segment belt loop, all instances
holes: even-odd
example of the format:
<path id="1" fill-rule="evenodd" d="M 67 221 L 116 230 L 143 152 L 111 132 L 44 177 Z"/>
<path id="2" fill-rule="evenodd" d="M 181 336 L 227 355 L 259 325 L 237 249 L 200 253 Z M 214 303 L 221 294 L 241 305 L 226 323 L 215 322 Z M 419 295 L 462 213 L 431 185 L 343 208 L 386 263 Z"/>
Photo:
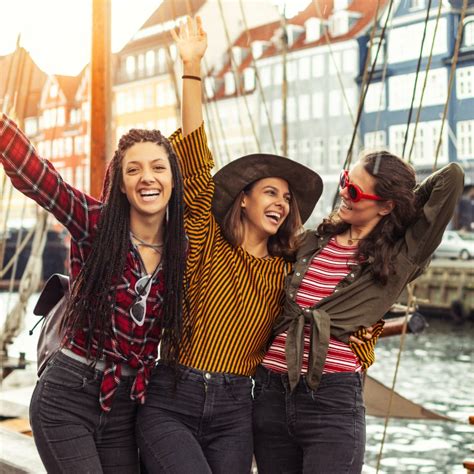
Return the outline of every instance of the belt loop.
<path id="1" fill-rule="evenodd" d="M 189 374 L 191 370 L 189 367 L 183 367 L 183 369 L 182 369 L 178 367 L 176 370 L 181 373 L 179 378 L 184 381 L 185 380 L 189 377 Z"/>

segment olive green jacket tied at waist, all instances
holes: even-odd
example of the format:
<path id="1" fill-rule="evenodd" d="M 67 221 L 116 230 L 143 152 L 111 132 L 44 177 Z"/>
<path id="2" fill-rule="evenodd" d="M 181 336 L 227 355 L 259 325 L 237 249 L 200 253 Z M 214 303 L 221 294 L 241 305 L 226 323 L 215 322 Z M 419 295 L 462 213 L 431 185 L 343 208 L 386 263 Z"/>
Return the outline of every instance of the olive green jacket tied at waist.
<path id="1" fill-rule="evenodd" d="M 419 218 L 406 230 L 405 235 L 395 243 L 396 256 L 394 263 L 397 272 L 389 276 L 386 286 L 379 284 L 373 279 L 369 270 L 371 264 L 352 267 L 352 271 L 337 285 L 333 293 L 313 306 L 303 309 L 295 301 L 298 289 L 313 258 L 324 248 L 331 236 L 320 237 L 315 231 L 307 231 L 297 255 L 297 261 L 286 281 L 286 297 L 283 309 L 275 324 L 274 335 L 287 331 L 286 348 L 285 348 L 289 380 L 291 389 L 295 388 L 300 378 L 304 346 L 304 327 L 308 322 L 311 326 L 309 363 L 307 381 L 309 387 L 315 391 L 320 381 L 326 357 L 330 335 L 348 344 L 350 335 L 362 327 L 368 327 L 380 320 L 396 300 L 407 284 L 420 275 L 428 265 L 434 251 L 440 243 L 442 235 L 454 212 L 458 200 L 463 190 L 464 172 L 458 164 L 451 163 L 430 176 L 417 187 L 416 192 L 420 197 L 423 207 Z"/>

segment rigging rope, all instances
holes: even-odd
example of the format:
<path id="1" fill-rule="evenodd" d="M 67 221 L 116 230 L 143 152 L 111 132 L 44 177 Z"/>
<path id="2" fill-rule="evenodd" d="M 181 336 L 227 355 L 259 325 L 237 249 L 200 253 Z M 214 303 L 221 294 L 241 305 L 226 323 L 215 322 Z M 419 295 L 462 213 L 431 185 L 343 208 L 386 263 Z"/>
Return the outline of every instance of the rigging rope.
<path id="1" fill-rule="evenodd" d="M 423 54 L 424 44 L 426 36 L 427 28 L 429 19 L 432 0 L 429 0 L 428 3 L 424 25 L 423 33 L 417 65 L 411 101 L 408 116 L 402 152 L 402 156 L 405 156 L 405 151 L 408 139 L 408 136 L 410 125 L 413 109 L 415 99 L 418 80 Z M 425 72 L 426 76 L 428 75 L 428 71 Z M 439 0 L 439 4 L 442 4 L 441 0 Z"/>
<path id="2" fill-rule="evenodd" d="M 440 1 L 438 5 L 437 16 L 436 20 L 435 27 L 433 34 L 432 42 L 424 79 L 419 105 L 417 111 L 417 115 L 414 128 L 411 146 L 409 152 L 407 161 L 411 164 L 411 158 L 415 143 L 417 130 L 421 114 L 423 100 L 428 80 L 428 72 L 430 71 L 435 42 L 438 27 L 442 9 L 443 4 L 444 3 Z"/>
<path id="3" fill-rule="evenodd" d="M 269 111 L 267 104 L 265 95 L 256 61 L 253 55 L 252 49 L 249 47 L 251 60 L 255 71 L 255 75 L 257 87 L 261 98 L 270 134 L 272 144 L 275 154 L 278 154 L 279 150 L 277 148 L 273 127 Z M 249 46 L 250 46 L 251 42 L 251 37 L 242 0 L 239 0 L 239 4 L 244 25 L 247 35 L 247 39 Z"/>
<path id="4" fill-rule="evenodd" d="M 243 99 L 248 118 L 255 141 L 257 146 L 257 149 L 260 153 L 261 149 L 260 142 L 257 134 L 245 91 L 241 91 L 241 80 L 239 80 L 239 73 L 237 68 L 237 64 L 235 60 L 234 54 L 226 20 L 222 4 L 222 0 L 218 0 L 219 11 L 224 29 L 227 43 L 229 50 L 229 55 L 230 63 L 234 78 L 235 84 L 236 96 L 241 95 Z M 245 150 L 245 140 L 241 140 L 243 144 Z M 240 122 L 240 114 L 237 114 Z M 239 103 L 237 100 L 237 107 Z"/>
<path id="5" fill-rule="evenodd" d="M 433 171 L 437 170 L 437 163 L 442 141 L 444 125 L 450 100 L 455 73 L 459 52 L 462 36 L 464 21 L 468 5 L 468 0 L 463 0 L 463 2 L 460 19 L 458 24 L 457 35 L 454 53 L 451 66 L 448 86 L 448 90 L 447 97 L 444 108 L 440 131 L 439 138 L 437 145 L 435 156 L 435 160 L 433 166 Z"/>

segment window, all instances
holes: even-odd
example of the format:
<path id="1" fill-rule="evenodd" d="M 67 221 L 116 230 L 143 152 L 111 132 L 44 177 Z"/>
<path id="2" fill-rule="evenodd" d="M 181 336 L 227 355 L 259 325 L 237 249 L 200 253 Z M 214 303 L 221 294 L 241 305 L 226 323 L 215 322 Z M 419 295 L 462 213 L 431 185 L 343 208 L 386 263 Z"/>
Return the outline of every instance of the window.
<path id="1" fill-rule="evenodd" d="M 369 132 L 364 135 L 364 147 L 371 149 L 378 149 L 386 147 L 386 135 L 385 131 L 375 131 L 373 132 Z"/>
<path id="2" fill-rule="evenodd" d="M 287 71 L 286 69 L 287 75 L 287 81 L 291 82 L 297 80 L 298 78 L 298 73 L 297 62 L 295 61 L 288 61 L 287 64 Z"/>
<path id="3" fill-rule="evenodd" d="M 64 152 L 65 156 L 71 156 L 73 153 L 73 141 L 72 137 L 68 137 L 66 138 L 65 139 L 64 148 Z"/>
<path id="4" fill-rule="evenodd" d="M 255 87 L 255 69 L 251 67 L 244 69 L 244 85 L 245 91 L 250 91 L 254 89 Z"/>
<path id="5" fill-rule="evenodd" d="M 313 138 L 313 143 L 312 158 L 310 162 L 311 166 L 316 168 L 323 165 L 324 155 L 324 139 L 321 137 L 315 137 L 317 138 Z"/>
<path id="6" fill-rule="evenodd" d="M 413 9 L 421 9 L 425 8 L 425 0 L 410 0 L 410 8 Z"/>
<path id="7" fill-rule="evenodd" d="M 213 77 L 209 77 L 209 76 L 205 78 L 205 89 L 206 95 L 209 99 L 210 98 L 214 97 L 215 79 Z"/>
<path id="8" fill-rule="evenodd" d="M 298 101 L 299 116 L 299 120 L 303 121 L 311 119 L 310 118 L 310 110 L 311 104 L 309 95 L 304 94 L 299 96 Z"/>
<path id="9" fill-rule="evenodd" d="M 313 42 L 319 40 L 321 36 L 321 32 L 322 28 L 321 29 L 322 21 L 318 18 L 313 17 L 308 19 L 305 23 L 306 36 L 305 41 L 306 43 Z"/>
<path id="10" fill-rule="evenodd" d="M 420 122 L 417 127 L 416 135 L 411 156 L 411 161 L 416 165 L 428 166 L 433 164 L 441 128 L 441 120 L 436 121 Z M 406 159 L 409 157 L 413 141 L 413 136 L 415 125 L 411 124 L 409 128 L 404 157 L 402 156 L 405 137 L 406 124 L 391 126 L 389 130 L 390 144 L 390 149 L 396 154 Z M 438 164 L 446 163 L 448 158 L 447 145 L 447 127 L 444 126 L 442 144 L 438 158 Z"/>
<path id="11" fill-rule="evenodd" d="M 273 73 L 274 72 L 273 76 L 274 78 L 274 82 L 273 82 L 275 85 L 283 83 L 282 82 L 283 77 L 283 73 L 282 64 L 280 63 L 275 65 L 274 69 Z"/>
<path id="12" fill-rule="evenodd" d="M 456 72 L 456 81 L 457 99 L 463 99 L 474 98 L 474 67 L 472 66 L 470 67 L 466 67 L 458 68 Z"/>
<path id="13" fill-rule="evenodd" d="M 322 92 L 316 92 L 312 94 L 312 114 L 313 118 L 323 118 L 324 114 L 324 96 Z"/>
<path id="14" fill-rule="evenodd" d="M 288 122 L 294 122 L 297 120 L 296 101 L 295 97 L 288 97 L 287 100 L 287 118 Z"/>
<path id="15" fill-rule="evenodd" d="M 35 135 L 38 131 L 38 123 L 36 119 L 37 118 L 29 118 L 25 119 L 25 131 L 26 135 L 30 137 Z"/>
<path id="16" fill-rule="evenodd" d="M 345 51 L 342 54 L 343 59 L 342 61 L 343 71 L 346 73 L 352 73 L 356 74 L 358 69 L 358 63 L 357 65 L 358 55 L 357 50 L 353 49 Z"/>
<path id="17" fill-rule="evenodd" d="M 331 136 L 329 139 L 329 162 L 330 168 L 335 169 L 341 168 L 343 162 L 341 159 L 341 154 L 342 148 L 341 137 L 337 136 Z"/>
<path id="18" fill-rule="evenodd" d="M 143 75 L 143 73 L 145 69 L 145 55 L 143 54 L 139 54 L 138 59 L 138 70 L 140 75 Z"/>
<path id="19" fill-rule="evenodd" d="M 231 72 L 227 72 L 224 77 L 225 83 L 225 94 L 228 95 L 234 94 L 236 91 L 236 86 L 233 73 Z"/>
<path id="20" fill-rule="evenodd" d="M 371 68 L 376 59 L 375 68 L 382 68 L 385 62 L 385 40 L 381 41 L 381 37 L 374 37 L 371 47 L 369 51 L 370 55 L 369 62 Z M 370 45 L 370 41 L 367 45 L 369 47 Z"/>
<path id="21" fill-rule="evenodd" d="M 144 103 L 145 103 L 143 90 L 140 88 L 139 88 L 135 90 L 135 109 L 136 111 L 140 111 L 144 109 Z"/>
<path id="22" fill-rule="evenodd" d="M 272 84 L 271 75 L 271 68 L 267 66 L 268 67 L 263 67 L 259 69 L 259 75 L 262 87 L 266 87 L 271 85 Z"/>
<path id="23" fill-rule="evenodd" d="M 64 126 L 65 124 L 65 111 L 64 107 L 59 107 L 57 110 L 57 125 L 60 126 Z"/>
<path id="24" fill-rule="evenodd" d="M 155 58 L 155 54 L 153 50 L 148 50 L 145 56 L 146 70 L 146 72 L 149 76 L 154 74 Z"/>
<path id="25" fill-rule="evenodd" d="M 281 99 L 277 99 L 273 101 L 272 108 L 272 121 L 276 124 L 281 124 L 282 122 L 282 101 Z"/>
<path id="26" fill-rule="evenodd" d="M 133 78 L 135 74 L 136 67 L 135 58 L 134 56 L 128 56 L 126 59 L 126 69 L 127 75 L 129 78 Z"/>
<path id="27" fill-rule="evenodd" d="M 370 83 L 365 98 L 364 105 L 364 109 L 366 113 L 377 112 L 385 109 L 385 84 L 382 82 Z"/>
<path id="28" fill-rule="evenodd" d="M 333 117 L 337 117 L 341 115 L 342 96 L 340 91 L 338 90 L 334 90 L 329 92 L 329 115 Z"/>
<path id="29" fill-rule="evenodd" d="M 474 120 L 469 120 L 467 121 L 459 121 L 457 124 L 457 150 L 458 158 L 463 159 L 470 159 L 474 158 Z"/>
<path id="30" fill-rule="evenodd" d="M 159 71 L 159 72 L 163 72 L 166 71 L 166 52 L 165 48 L 159 48 L 157 52 L 157 63 Z"/>
<path id="31" fill-rule="evenodd" d="M 49 94 L 51 98 L 55 98 L 58 96 L 59 90 L 58 85 L 54 83 L 52 85 L 51 83 Z"/>
<path id="32" fill-rule="evenodd" d="M 389 110 L 395 110 L 408 109 L 410 106 L 416 77 L 415 73 L 395 76 L 389 78 Z M 440 68 L 429 71 L 427 84 L 430 86 L 425 89 L 422 106 L 440 105 L 445 103 L 447 96 L 447 70 L 443 68 Z M 425 72 L 420 72 L 418 79 L 414 103 L 414 106 L 419 107 Z"/>
<path id="33" fill-rule="evenodd" d="M 308 79 L 310 78 L 311 68 L 311 62 L 309 57 L 299 58 L 298 65 L 299 72 L 298 76 L 300 80 Z"/>
<path id="34" fill-rule="evenodd" d="M 467 18 L 464 25 L 463 34 L 463 46 L 466 47 L 474 47 L 474 16 L 472 16 Z"/>
<path id="35" fill-rule="evenodd" d="M 153 87 L 150 85 L 145 87 L 145 106 L 146 108 L 150 108 L 153 107 L 154 100 L 153 93 Z"/>
<path id="36" fill-rule="evenodd" d="M 394 27 L 390 34 L 390 39 L 387 43 L 387 57 L 389 63 L 404 62 L 418 59 L 422 41 L 424 28 L 424 22 L 419 22 L 406 26 Z M 433 49 L 433 56 L 448 53 L 448 30 L 447 17 L 442 17 L 439 21 L 436 33 Z M 436 26 L 436 19 L 428 20 L 426 35 L 423 50 L 423 57 L 429 56 Z"/>
<path id="37" fill-rule="evenodd" d="M 322 77 L 324 74 L 324 62 L 325 56 L 321 54 L 317 55 L 312 57 L 312 73 L 313 77 Z"/>
<path id="38" fill-rule="evenodd" d="M 341 53 L 337 52 L 334 52 L 329 58 L 329 72 L 332 76 L 333 75 L 337 74 L 337 71 L 341 71 Z"/>
<path id="39" fill-rule="evenodd" d="M 84 154 L 84 137 L 82 136 L 78 136 L 74 138 L 74 144 L 75 154 L 78 155 Z"/>

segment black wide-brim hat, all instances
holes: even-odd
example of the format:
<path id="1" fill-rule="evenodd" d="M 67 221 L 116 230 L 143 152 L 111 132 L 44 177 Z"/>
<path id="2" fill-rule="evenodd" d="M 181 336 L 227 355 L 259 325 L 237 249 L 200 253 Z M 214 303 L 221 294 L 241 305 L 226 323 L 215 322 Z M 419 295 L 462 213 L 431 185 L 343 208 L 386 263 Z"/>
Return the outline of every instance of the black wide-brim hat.
<path id="1" fill-rule="evenodd" d="M 303 224 L 311 216 L 312 212 L 322 193 L 323 185 L 321 177 L 315 172 L 309 168 L 288 158 L 278 155 L 258 153 L 244 156 L 231 162 L 219 170 L 213 177 L 215 185 L 215 191 L 212 205 L 212 209 L 217 221 L 221 224 L 226 214 L 232 205 L 235 199 L 244 188 L 255 181 L 265 178 L 276 177 L 286 180 L 289 185 L 291 193 L 295 196 Z"/>

